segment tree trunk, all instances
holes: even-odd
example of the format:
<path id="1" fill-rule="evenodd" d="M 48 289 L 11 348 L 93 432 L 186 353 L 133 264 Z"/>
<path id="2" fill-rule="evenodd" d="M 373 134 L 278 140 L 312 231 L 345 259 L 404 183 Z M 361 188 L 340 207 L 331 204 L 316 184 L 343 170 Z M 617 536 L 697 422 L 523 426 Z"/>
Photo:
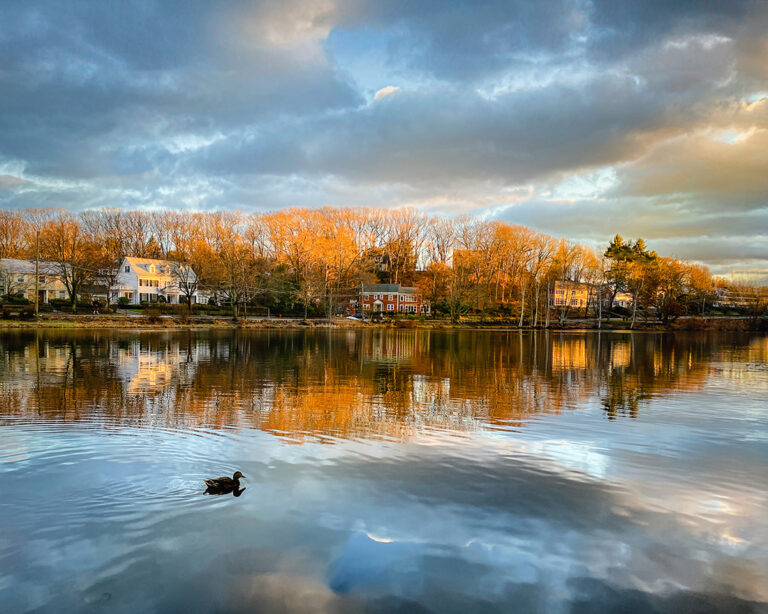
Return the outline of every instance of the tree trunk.
<path id="1" fill-rule="evenodd" d="M 633 329 L 635 324 L 636 319 L 637 307 L 637 294 L 633 292 L 633 308 L 632 319 L 630 327 L 630 329 Z"/>
<path id="2" fill-rule="evenodd" d="M 598 308 L 597 312 L 598 316 L 598 329 L 601 329 L 602 323 L 602 303 L 603 305 L 602 296 L 602 283 L 600 283 L 598 291 L 598 299 L 597 297 L 598 304 Z"/>
<path id="3" fill-rule="evenodd" d="M 521 305 L 521 309 L 519 321 L 518 326 L 520 329 L 523 325 L 524 319 L 526 288 L 527 286 L 524 284 L 522 288 Z"/>

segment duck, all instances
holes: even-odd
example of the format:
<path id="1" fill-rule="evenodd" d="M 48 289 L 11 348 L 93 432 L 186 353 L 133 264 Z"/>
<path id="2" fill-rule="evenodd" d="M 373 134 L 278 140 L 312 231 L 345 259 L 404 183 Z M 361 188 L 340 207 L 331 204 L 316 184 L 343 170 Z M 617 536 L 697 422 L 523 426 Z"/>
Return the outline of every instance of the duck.
<path id="1" fill-rule="evenodd" d="M 223 476 L 218 478 L 206 479 L 204 481 L 207 487 L 206 493 L 217 494 L 227 494 L 234 491 L 234 492 L 245 490 L 240 488 L 240 479 L 245 477 L 240 471 L 236 471 L 232 477 Z"/>

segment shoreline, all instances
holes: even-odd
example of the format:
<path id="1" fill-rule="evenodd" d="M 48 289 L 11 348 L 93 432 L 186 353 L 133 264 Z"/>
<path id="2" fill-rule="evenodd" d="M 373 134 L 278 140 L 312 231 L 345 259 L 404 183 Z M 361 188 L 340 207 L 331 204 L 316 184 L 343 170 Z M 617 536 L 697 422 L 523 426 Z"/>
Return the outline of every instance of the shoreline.
<path id="1" fill-rule="evenodd" d="M 470 330 L 519 330 L 524 331 L 538 330 L 584 332 L 666 332 L 708 330 L 715 331 L 751 331 L 758 332 L 768 330 L 768 320 L 743 317 L 693 317 L 681 318 L 666 325 L 652 322 L 636 322 L 635 329 L 630 329 L 626 321 L 603 322 L 600 329 L 595 322 L 583 321 L 568 321 L 563 325 L 537 326 L 525 325 L 521 327 L 513 322 L 491 321 L 469 321 L 454 323 L 443 320 L 424 321 L 410 320 L 376 323 L 355 321 L 344 318 L 335 318 L 330 322 L 326 320 L 270 319 L 253 319 L 236 321 L 221 317 L 206 317 L 192 318 L 185 321 L 171 317 L 165 317 L 152 321 L 144 316 L 104 315 L 62 315 L 42 316 L 36 320 L 0 320 L 0 329 L 91 329 L 146 330 L 254 329 L 271 330 L 322 328 L 331 329 Z"/>

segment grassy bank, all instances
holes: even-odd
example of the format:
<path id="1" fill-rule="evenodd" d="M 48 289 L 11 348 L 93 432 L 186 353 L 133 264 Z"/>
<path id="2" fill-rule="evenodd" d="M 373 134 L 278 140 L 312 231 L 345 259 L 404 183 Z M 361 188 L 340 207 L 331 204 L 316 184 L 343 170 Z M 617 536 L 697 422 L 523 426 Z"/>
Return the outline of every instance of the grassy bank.
<path id="1" fill-rule="evenodd" d="M 464 320 L 456 324 L 446 320 L 415 320 L 403 319 L 379 323 L 361 322 L 344 318 L 335 318 L 330 322 L 325 319 L 304 321 L 297 319 L 253 319 L 234 321 L 230 318 L 205 316 L 183 317 L 132 316 L 120 315 L 87 315 L 45 314 L 36 319 L 10 319 L 0 320 L 0 328 L 96 328 L 133 329 L 196 329 L 211 328 L 226 329 L 243 328 L 266 329 L 329 328 L 389 328 L 412 329 L 518 329 L 531 330 L 531 326 L 518 327 L 516 320 Z M 668 324 L 640 321 L 635 324 L 634 330 L 640 331 L 647 330 L 661 331 L 666 330 L 729 330 L 733 331 L 768 330 L 768 322 L 764 319 L 725 317 L 691 317 L 681 318 Z M 562 327 L 556 322 L 550 325 L 549 330 L 596 330 L 599 326 L 592 320 L 567 320 Z M 629 330 L 628 320 L 615 319 L 602 323 L 601 330 Z"/>

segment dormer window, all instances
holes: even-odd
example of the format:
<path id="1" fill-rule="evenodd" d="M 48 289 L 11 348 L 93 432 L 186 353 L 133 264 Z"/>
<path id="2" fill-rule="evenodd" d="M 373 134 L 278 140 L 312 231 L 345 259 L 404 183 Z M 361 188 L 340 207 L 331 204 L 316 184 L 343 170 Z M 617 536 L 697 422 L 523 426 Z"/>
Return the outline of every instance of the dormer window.
<path id="1" fill-rule="evenodd" d="M 126 265 L 124 268 L 124 272 L 129 273 L 130 271 L 130 265 Z"/>

